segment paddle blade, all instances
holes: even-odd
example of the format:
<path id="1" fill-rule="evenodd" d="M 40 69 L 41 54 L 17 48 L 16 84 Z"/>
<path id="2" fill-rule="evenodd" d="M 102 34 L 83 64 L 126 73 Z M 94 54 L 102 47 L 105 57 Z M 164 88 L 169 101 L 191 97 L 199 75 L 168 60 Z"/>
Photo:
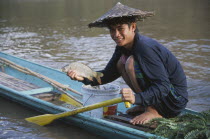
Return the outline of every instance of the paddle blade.
<path id="1" fill-rule="evenodd" d="M 82 107 L 83 105 L 77 101 L 73 99 L 67 95 L 65 94 L 61 94 L 60 98 L 58 99 L 72 105 L 76 107 Z"/>
<path id="2" fill-rule="evenodd" d="M 27 120 L 29 122 L 37 124 L 41 126 L 43 126 L 49 124 L 56 119 L 57 119 L 56 115 L 50 114 L 46 114 L 44 115 L 38 116 L 26 118 L 25 120 Z"/>

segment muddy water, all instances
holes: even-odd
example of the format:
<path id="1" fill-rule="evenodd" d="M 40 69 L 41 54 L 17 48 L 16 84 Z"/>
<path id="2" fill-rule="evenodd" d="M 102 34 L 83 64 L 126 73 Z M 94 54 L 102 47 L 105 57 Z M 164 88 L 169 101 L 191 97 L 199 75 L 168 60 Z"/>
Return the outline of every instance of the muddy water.
<path id="1" fill-rule="evenodd" d="M 110 37 L 107 29 L 88 29 L 87 24 L 96 19 L 118 2 L 114 0 L 94 0 L 90 1 L 78 0 L 21 0 L 0 0 L 0 51 L 33 61 L 34 62 L 58 69 L 68 63 L 78 61 L 82 62 L 97 70 L 104 68 L 111 56 L 114 50 L 115 45 Z M 138 24 L 139 29 L 141 34 L 154 38 L 163 44 L 177 56 L 181 63 L 187 76 L 188 82 L 189 100 L 188 108 L 200 111 L 210 109 L 210 52 L 210 22 L 208 14 L 210 9 L 208 0 L 199 1 L 193 0 L 178 1 L 174 0 L 169 1 L 165 0 L 136 0 L 130 1 L 122 0 L 121 2 L 132 7 L 147 10 L 155 11 L 156 15 Z M 48 139 L 87 138 L 100 138 L 81 129 L 58 122 L 47 127 L 41 127 L 29 124 L 23 120 L 23 118 L 40 114 L 29 109 L 16 104 L 6 99 L 0 97 L 0 138 L 33 138 Z M 126 86 L 122 79 L 119 79 L 114 82 L 122 87 Z"/>

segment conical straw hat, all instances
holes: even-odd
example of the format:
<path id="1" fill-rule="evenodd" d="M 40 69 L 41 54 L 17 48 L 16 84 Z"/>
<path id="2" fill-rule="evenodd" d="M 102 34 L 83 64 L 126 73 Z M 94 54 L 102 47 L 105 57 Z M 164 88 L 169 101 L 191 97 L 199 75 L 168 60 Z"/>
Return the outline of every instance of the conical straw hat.
<path id="1" fill-rule="evenodd" d="M 136 21 L 145 19 L 146 17 L 150 17 L 154 15 L 154 13 L 153 12 L 141 11 L 142 10 L 132 8 L 124 5 L 119 2 L 115 5 L 115 6 L 102 16 L 95 21 L 89 24 L 88 26 L 91 27 L 107 27 L 106 21 L 116 18 L 130 17 L 134 17 L 136 20 Z"/>

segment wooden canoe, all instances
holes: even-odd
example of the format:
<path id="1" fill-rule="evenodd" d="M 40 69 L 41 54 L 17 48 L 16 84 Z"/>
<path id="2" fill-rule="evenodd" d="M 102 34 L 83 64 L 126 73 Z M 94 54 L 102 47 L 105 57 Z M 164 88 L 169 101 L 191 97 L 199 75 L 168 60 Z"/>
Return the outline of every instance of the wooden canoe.
<path id="1" fill-rule="evenodd" d="M 72 110 L 72 105 L 69 105 L 66 101 L 62 101 L 61 98 L 62 94 L 66 93 L 73 97 L 77 102 L 75 108 L 82 100 L 82 95 L 78 93 L 81 89 L 82 83 L 75 81 L 71 80 L 66 74 L 57 70 L 41 65 L 7 54 L 0 52 L 0 96 L 5 97 L 31 108 L 39 111 L 43 113 L 52 113 L 54 114 Z M 61 120 L 84 129 L 95 134 L 108 138 L 129 138 L 135 139 L 157 137 L 149 132 L 142 131 L 142 127 L 133 126 L 125 123 L 121 121 L 126 121 L 126 117 L 122 117 L 118 121 L 113 120 L 119 118 L 118 116 L 111 116 L 111 118 L 95 118 L 88 116 L 82 113 L 76 115 L 67 117 Z M 123 115 L 126 109 L 123 103 L 119 103 L 118 106 L 118 111 Z M 185 112 L 192 113 L 197 113 L 186 108 Z M 14 64 L 18 65 L 18 69 L 14 67 Z M 25 69 L 21 69 L 22 66 Z M 44 80 L 42 76 L 45 76 Z M 38 76 L 43 75 L 40 77 L 36 77 Z M 31 74 L 31 72 L 36 74 Z"/>

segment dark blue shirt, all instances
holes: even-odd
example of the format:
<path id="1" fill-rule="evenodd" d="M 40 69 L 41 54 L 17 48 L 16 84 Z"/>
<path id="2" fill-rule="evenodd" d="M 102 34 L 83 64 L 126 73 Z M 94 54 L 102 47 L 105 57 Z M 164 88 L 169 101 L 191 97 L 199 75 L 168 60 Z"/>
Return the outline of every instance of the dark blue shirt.
<path id="1" fill-rule="evenodd" d="M 171 105 L 165 102 L 167 97 L 171 92 L 171 85 L 173 86 L 176 97 L 181 97 L 185 100 L 184 105 L 177 109 L 184 109 L 181 107 L 185 107 L 188 98 L 187 87 L 186 77 L 182 67 L 180 63 L 174 55 L 166 48 L 155 40 L 145 36 L 143 36 L 138 33 L 136 33 L 134 40 L 134 44 L 131 51 L 126 50 L 124 47 L 116 46 L 115 52 L 107 65 L 104 70 L 100 71 L 105 75 L 101 79 L 103 84 L 111 82 L 121 76 L 119 75 L 117 68 L 117 63 L 122 54 L 133 55 L 135 60 L 139 65 L 147 83 L 146 82 L 146 87 L 142 92 L 136 93 L 135 98 L 136 99 L 135 103 L 144 106 L 149 106 L 159 104 L 164 102 L 164 105 Z M 174 104 L 175 106 L 182 102 L 176 101 L 177 104 Z M 98 85 L 95 81 L 92 85 Z"/>

